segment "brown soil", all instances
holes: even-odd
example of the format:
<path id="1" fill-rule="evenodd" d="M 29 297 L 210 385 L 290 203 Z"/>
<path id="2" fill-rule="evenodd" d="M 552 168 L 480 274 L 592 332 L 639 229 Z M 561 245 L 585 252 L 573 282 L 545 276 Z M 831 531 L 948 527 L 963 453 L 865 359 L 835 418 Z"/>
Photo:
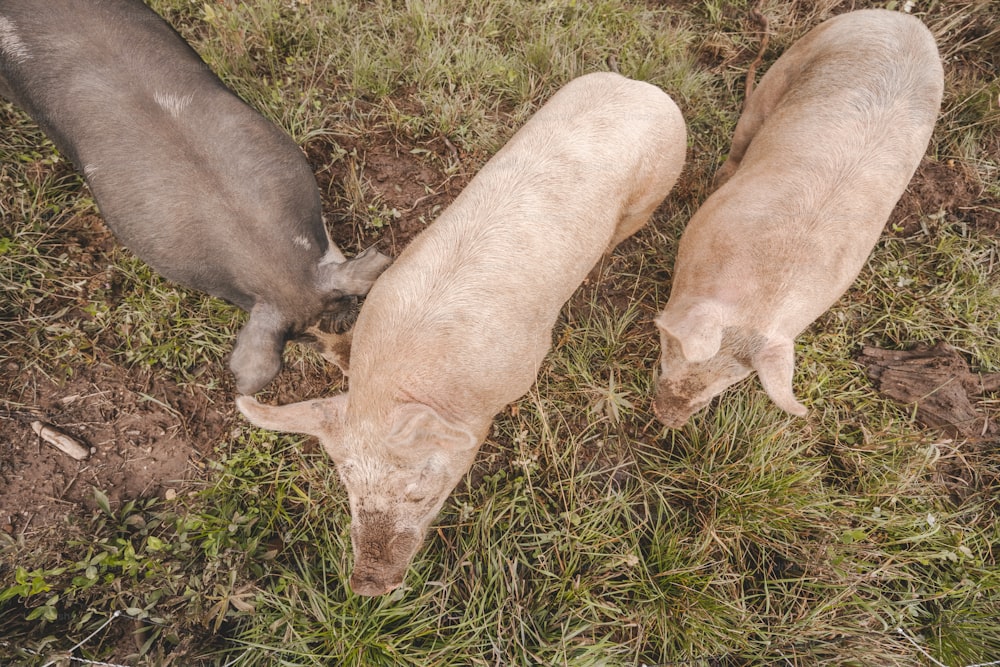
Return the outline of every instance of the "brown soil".
<path id="1" fill-rule="evenodd" d="M 6 533 L 23 535 L 63 521 L 68 514 L 95 507 L 93 488 L 101 489 L 115 507 L 124 501 L 175 491 L 204 468 L 203 460 L 225 433 L 227 424 L 233 420 L 232 409 L 201 388 L 183 387 L 158 379 L 148 371 L 129 371 L 107 363 L 98 363 L 65 383 L 58 383 L 34 370 L 16 376 L 17 391 L 9 387 L 6 400 L 29 408 L 9 412 L 0 424 L 0 440 L 4 444 L 0 464 L 0 529 Z M 35 419 L 59 429 L 92 451 L 88 460 L 78 461 L 39 438 L 28 424 Z"/>
<path id="2" fill-rule="evenodd" d="M 324 200 L 333 239 L 345 252 L 375 244 L 383 252 L 394 257 L 456 196 L 471 178 L 459 152 L 442 137 L 416 146 L 402 144 L 387 132 L 379 136 L 367 136 L 364 141 L 344 135 L 314 142 L 307 150 Z M 381 229 L 365 227 L 357 222 L 341 203 L 349 199 L 345 194 L 345 182 L 351 170 L 365 181 L 369 198 L 399 212 L 399 218 Z M 446 176 L 429 155 L 445 156 L 447 160 L 458 163 L 458 169 L 454 176 Z M 338 149 L 349 153 L 340 160 L 332 161 L 329 156 Z M 419 147 L 421 154 L 412 153 Z"/>
<path id="3" fill-rule="evenodd" d="M 960 163 L 953 160 L 938 162 L 926 157 L 921 163 L 891 216 L 888 229 L 903 236 L 908 236 L 920 230 L 922 218 L 944 213 L 957 220 L 988 233 L 1000 233 L 1000 202 L 989 196 Z"/>

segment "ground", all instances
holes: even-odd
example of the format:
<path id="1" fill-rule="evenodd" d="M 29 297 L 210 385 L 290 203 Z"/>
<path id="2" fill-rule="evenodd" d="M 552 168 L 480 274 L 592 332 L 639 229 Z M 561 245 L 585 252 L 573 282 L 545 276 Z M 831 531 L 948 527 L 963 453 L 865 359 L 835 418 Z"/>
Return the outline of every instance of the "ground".
<path id="1" fill-rule="evenodd" d="M 469 664 L 922 664 L 921 652 L 891 630 L 898 624 L 950 666 L 998 658 L 1000 597 L 996 388 L 967 393 L 981 437 L 921 424 L 919 406 L 938 380 L 914 375 L 911 391 L 879 395 L 881 374 L 866 375 L 865 348 L 907 349 L 947 341 L 968 386 L 1000 369 L 996 318 L 982 312 L 997 304 L 1000 192 L 995 183 L 1000 118 L 991 12 L 978 3 L 916 3 L 939 33 L 950 87 L 934 142 L 886 226 L 886 233 L 854 288 L 799 340 L 796 386 L 811 409 L 806 420 L 789 420 L 766 402 L 754 378 L 735 388 L 681 431 L 664 432 L 649 411 L 649 377 L 658 353 L 653 318 L 666 301 L 676 240 L 726 152 L 746 70 L 759 44 L 743 3 L 509 3 L 510 19 L 487 4 L 375 3 L 337 9 L 310 2 L 210 3 L 154 2 L 234 88 L 295 135 L 314 170 L 333 240 L 350 256 L 371 245 L 394 257 L 451 202 L 531 110 L 579 69 L 603 68 L 612 51 L 626 74 L 655 81 L 674 94 L 690 125 L 689 161 L 674 191 L 646 228 L 625 243 L 570 299 L 555 330 L 553 350 L 534 390 L 503 412 L 399 594 L 367 605 L 344 589 L 350 554 L 346 501 L 315 439 L 290 439 L 252 429 L 235 409 L 226 358 L 244 315 L 235 308 L 163 281 L 116 243 L 102 223 L 81 179 L 20 111 L 0 104 L 0 258 L 0 660 L 8 649 L 67 650 L 115 609 L 130 617 L 97 635 L 90 657 L 126 664 L 183 665 L 213 648 L 230 650 L 244 664 L 455 664 L 467 651 Z M 285 369 L 261 397 L 278 404 L 336 393 L 347 387 L 344 377 L 302 342 L 287 348 Z M 804 30 L 832 13 L 890 2 L 763 2 L 773 33 L 760 73 Z M 93 451 L 80 463 L 38 438 L 29 424 L 38 420 L 62 430 Z"/>

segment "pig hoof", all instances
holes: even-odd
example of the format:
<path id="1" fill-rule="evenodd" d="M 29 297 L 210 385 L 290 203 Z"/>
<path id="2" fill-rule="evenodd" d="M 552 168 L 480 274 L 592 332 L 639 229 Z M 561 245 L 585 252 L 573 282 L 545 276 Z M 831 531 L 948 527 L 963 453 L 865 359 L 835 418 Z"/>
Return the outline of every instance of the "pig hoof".
<path id="1" fill-rule="evenodd" d="M 282 365 L 281 348 L 275 350 L 272 346 L 256 347 L 249 344 L 252 340 L 241 335 L 237 342 L 230 360 L 230 368 L 236 379 L 236 385 L 238 393 L 249 395 L 257 392 L 270 382 L 281 370 Z"/>
<path id="2" fill-rule="evenodd" d="M 236 385 L 238 393 L 247 395 L 254 394 L 270 382 L 281 371 L 281 358 L 265 360 L 247 363 L 243 360 L 238 359 L 235 352 L 230 367 L 236 379 Z"/>

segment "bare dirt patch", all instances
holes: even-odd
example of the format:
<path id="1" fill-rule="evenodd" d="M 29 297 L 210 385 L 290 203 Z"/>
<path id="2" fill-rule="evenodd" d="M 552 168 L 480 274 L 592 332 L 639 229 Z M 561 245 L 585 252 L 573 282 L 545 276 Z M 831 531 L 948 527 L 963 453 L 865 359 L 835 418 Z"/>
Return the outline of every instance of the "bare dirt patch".
<path id="1" fill-rule="evenodd" d="M 229 406 L 200 388 L 179 386 L 157 378 L 147 370 L 128 371 L 106 362 L 84 369 L 73 379 L 60 383 L 33 370 L 14 377 L 17 388 L 9 387 L 5 393 L 8 402 L 27 407 L 8 411 L 0 426 L 0 529 L 10 534 L 23 534 L 62 522 L 68 514 L 94 508 L 93 487 L 102 490 L 114 505 L 127 500 L 165 494 L 170 489 L 177 490 L 204 468 L 203 462 L 235 416 Z M 28 424 L 36 419 L 69 434 L 92 452 L 87 460 L 76 460 L 41 440 Z"/>
<path id="2" fill-rule="evenodd" d="M 327 208 L 333 240 L 343 249 L 363 248 L 376 243 L 382 252 L 394 257 L 455 198 L 472 176 L 465 167 L 458 151 L 442 138 L 415 145 L 402 143 L 386 132 L 384 136 L 367 137 L 363 140 L 343 135 L 314 142 L 306 149 L 324 200 L 331 203 Z M 365 200 L 387 212 L 397 213 L 381 228 L 360 221 L 368 212 L 350 210 L 358 203 L 356 189 L 364 188 Z M 458 164 L 451 174 L 447 174 L 430 156 L 442 155 Z M 347 153 L 336 161 L 331 156 L 342 151 Z"/>
<path id="3" fill-rule="evenodd" d="M 963 165 L 954 160 L 939 162 L 925 157 L 895 209 L 887 227 L 902 236 L 908 236 L 920 230 L 926 216 L 935 216 L 944 213 L 972 227 L 990 234 L 1000 234 L 1000 201 L 990 197 Z"/>
<path id="4" fill-rule="evenodd" d="M 84 518 L 97 508 L 93 488 L 101 490 L 115 509 L 129 501 L 185 492 L 197 480 L 206 479 L 209 462 L 227 447 L 232 432 L 246 424 L 234 407 L 232 381 L 222 363 L 209 370 L 206 385 L 182 384 L 163 378 L 164 372 L 146 368 L 127 368 L 105 359 L 91 366 L 79 368 L 74 377 L 64 381 L 53 379 L 36 367 L 18 372 L 12 361 L 1 373 L 0 398 L 4 407 L 0 410 L 0 530 L 11 536 L 43 540 L 51 528 Z M 286 367 L 267 389 L 271 399 L 283 404 L 344 390 L 343 377 L 336 368 L 292 354 L 293 342 L 286 351 Z M 29 425 L 36 420 L 59 429 L 92 451 L 88 459 L 80 462 L 40 439 Z"/>

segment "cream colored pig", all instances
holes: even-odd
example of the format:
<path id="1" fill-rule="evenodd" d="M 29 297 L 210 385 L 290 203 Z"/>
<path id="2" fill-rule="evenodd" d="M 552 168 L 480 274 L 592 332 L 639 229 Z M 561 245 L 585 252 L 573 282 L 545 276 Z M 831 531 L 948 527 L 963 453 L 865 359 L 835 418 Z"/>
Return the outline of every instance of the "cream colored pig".
<path id="1" fill-rule="evenodd" d="M 609 73 L 594 73 L 575 79 L 554 95 L 488 163 L 446 211 L 410 244 L 372 288 L 355 325 L 349 392 L 339 396 L 277 407 L 263 405 L 248 397 L 239 397 L 238 407 L 251 422 L 262 427 L 316 435 L 335 462 L 350 499 L 355 564 L 350 586 L 358 594 L 379 595 L 401 585 L 407 567 L 448 495 L 469 469 L 495 415 L 529 390 L 551 344 L 551 331 L 561 308 L 603 255 L 642 226 L 672 187 L 682 168 L 687 137 L 682 116 L 670 97 L 656 87 Z"/>
<path id="2" fill-rule="evenodd" d="M 823 23 L 794 44 L 766 73 L 738 122 L 730 156 L 719 172 L 720 187 L 692 217 L 680 241 L 669 302 L 655 321 L 661 336 L 661 365 L 654 403 L 654 412 L 667 426 L 678 427 L 727 387 L 756 371 L 766 392 L 781 409 L 799 416 L 807 410 L 793 395 L 794 338 L 838 299 L 854 281 L 927 147 L 941 101 L 944 77 L 934 38 L 918 18 L 881 9 L 846 13 Z"/>

